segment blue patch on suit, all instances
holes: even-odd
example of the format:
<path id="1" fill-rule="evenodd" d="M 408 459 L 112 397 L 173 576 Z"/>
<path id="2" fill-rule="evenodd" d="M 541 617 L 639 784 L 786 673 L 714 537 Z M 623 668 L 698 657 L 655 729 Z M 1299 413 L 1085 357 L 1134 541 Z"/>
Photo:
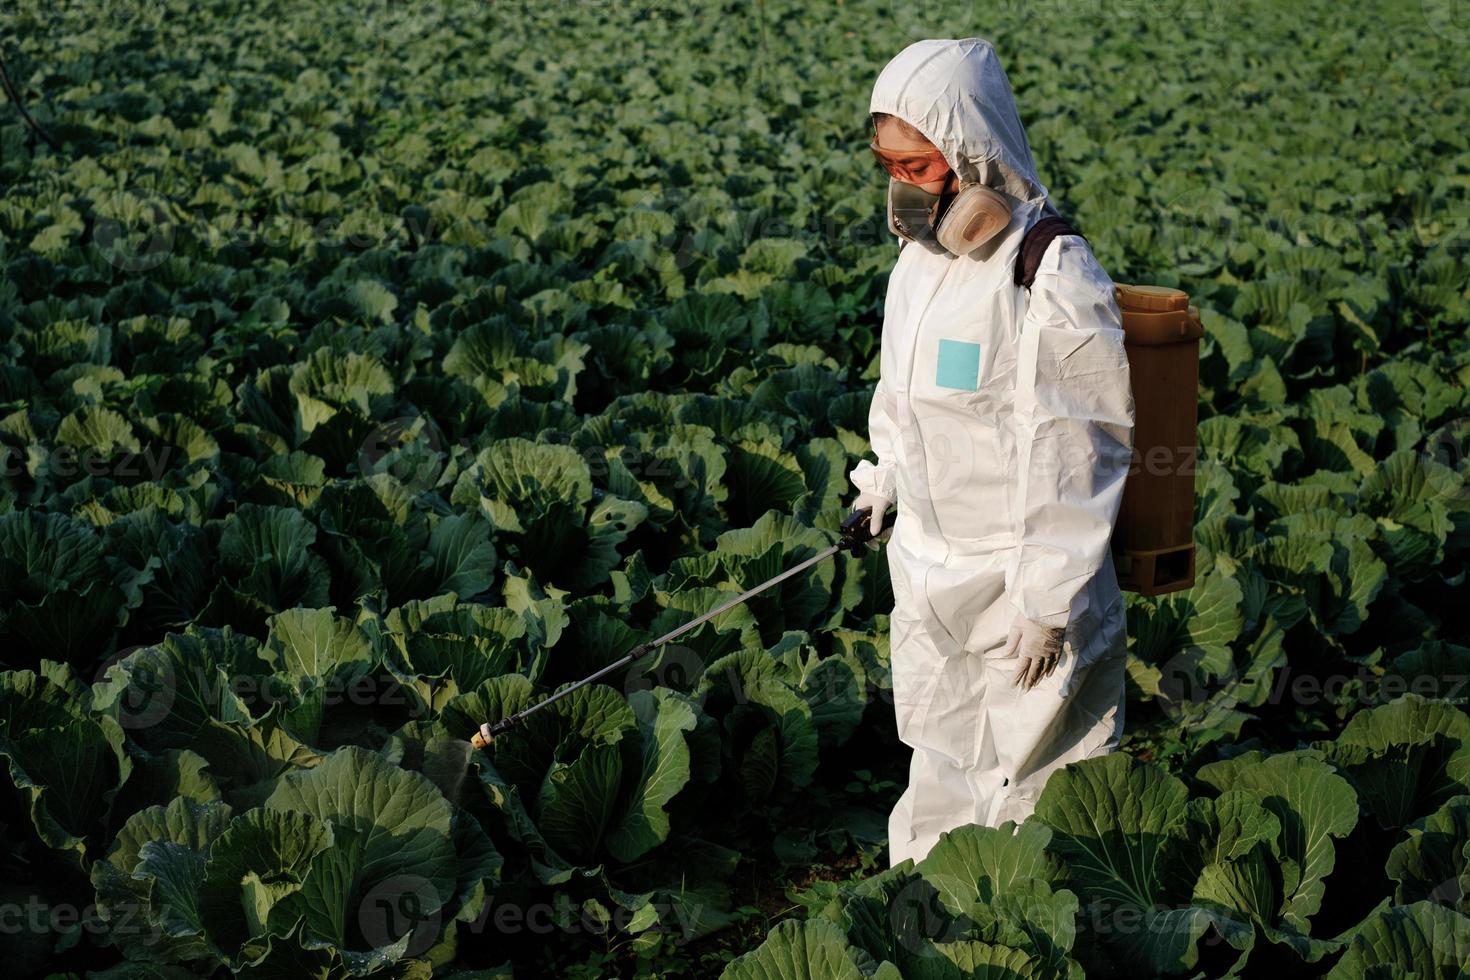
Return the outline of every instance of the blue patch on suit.
<path id="1" fill-rule="evenodd" d="M 979 344 L 947 339 L 938 339 L 937 369 L 935 382 L 937 386 L 972 391 L 977 390 L 978 386 L 981 348 Z"/>

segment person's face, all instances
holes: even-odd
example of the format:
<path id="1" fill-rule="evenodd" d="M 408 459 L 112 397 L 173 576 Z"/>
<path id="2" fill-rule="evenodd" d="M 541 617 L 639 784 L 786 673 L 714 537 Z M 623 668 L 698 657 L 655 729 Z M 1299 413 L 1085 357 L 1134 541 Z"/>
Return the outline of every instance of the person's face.
<path id="1" fill-rule="evenodd" d="M 924 169 L 925 181 L 906 180 L 928 193 L 939 194 L 947 191 L 952 192 L 958 190 L 958 178 L 946 163 L 937 162 L 929 157 L 937 153 L 937 148 L 929 141 L 920 135 L 907 135 L 893 118 L 882 119 L 877 128 L 877 140 L 880 149 L 895 158 L 898 163 Z M 905 158 L 904 153 L 914 154 Z"/>

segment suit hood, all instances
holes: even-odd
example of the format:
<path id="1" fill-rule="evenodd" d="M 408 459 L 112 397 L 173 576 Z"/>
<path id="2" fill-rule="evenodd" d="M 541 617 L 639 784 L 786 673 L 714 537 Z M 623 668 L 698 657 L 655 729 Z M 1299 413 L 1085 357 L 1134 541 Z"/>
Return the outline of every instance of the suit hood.
<path id="1" fill-rule="evenodd" d="M 873 89 L 869 111 L 891 114 L 910 123 L 941 151 L 961 181 L 978 181 L 1024 202 L 1045 205 L 1048 192 L 1037 175 L 1032 154 L 1014 102 L 1010 84 L 991 43 L 980 37 L 957 39 L 918 40 L 905 48 L 882 69 Z"/>

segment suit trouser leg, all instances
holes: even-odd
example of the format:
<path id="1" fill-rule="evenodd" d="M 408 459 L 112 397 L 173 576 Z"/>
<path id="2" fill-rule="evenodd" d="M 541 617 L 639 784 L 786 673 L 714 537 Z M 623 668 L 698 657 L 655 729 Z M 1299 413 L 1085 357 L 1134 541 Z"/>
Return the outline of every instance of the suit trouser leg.
<path id="1" fill-rule="evenodd" d="M 913 749 L 908 785 L 889 817 L 890 862 L 895 865 L 905 858 L 922 859 L 944 831 L 979 820 L 973 786 L 974 773 L 984 768 L 980 727 L 983 713 L 983 666 L 977 656 L 943 657 L 918 621 L 896 617 L 892 619 L 890 651 L 896 724 L 900 739 Z"/>
<path id="2" fill-rule="evenodd" d="M 1074 672 L 1068 662 L 1027 692 L 1012 685 L 1016 658 L 940 655 L 919 622 L 893 618 L 890 651 L 896 722 L 900 739 L 913 749 L 908 784 L 889 817 L 890 863 L 924 858 L 943 832 L 971 823 L 996 826 L 1009 819 L 1020 823 L 1030 815 L 1050 773 L 1067 764 L 1116 749 L 1123 725 L 1125 698 L 1123 648 Z"/>

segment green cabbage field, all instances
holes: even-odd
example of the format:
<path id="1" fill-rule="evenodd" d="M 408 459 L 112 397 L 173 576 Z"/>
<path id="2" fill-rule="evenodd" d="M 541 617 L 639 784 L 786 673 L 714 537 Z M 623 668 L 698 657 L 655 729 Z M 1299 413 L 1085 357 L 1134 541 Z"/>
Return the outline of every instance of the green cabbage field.
<path id="1" fill-rule="evenodd" d="M 1085 977 L 1467 978 L 1470 959 L 1470 123 L 1467 4 L 1253 0 L 938 3 L 931 0 L 466 0 L 16 0 L 0 8 L 0 58 L 51 146 L 0 100 L 0 946 L 7 978 L 722 978 L 726 980 L 1074 980 Z M 883 222 L 884 176 L 867 149 L 867 101 L 878 69 L 912 39 L 972 35 L 993 39 L 1010 76 L 1043 180 L 1116 281 L 1181 286 L 1202 311 L 1196 585 L 1186 593 L 1129 600 L 1129 709 L 1123 751 L 1059 771 L 1024 825 L 957 828 L 922 861 L 888 868 L 885 819 L 907 776 L 908 752 L 893 733 L 885 556 L 840 554 L 539 713 L 480 753 L 468 736 L 831 545 L 854 494 L 845 475 L 864 454 L 887 274 L 898 251 Z"/>

